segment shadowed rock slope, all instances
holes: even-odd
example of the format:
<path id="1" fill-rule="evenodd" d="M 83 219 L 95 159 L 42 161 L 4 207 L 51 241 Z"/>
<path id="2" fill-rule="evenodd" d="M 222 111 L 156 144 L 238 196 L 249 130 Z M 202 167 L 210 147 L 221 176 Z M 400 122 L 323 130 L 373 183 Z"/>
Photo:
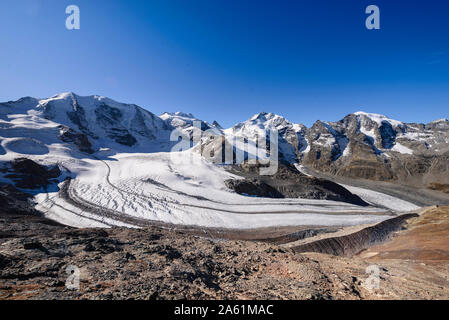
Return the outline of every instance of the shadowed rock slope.
<path id="1" fill-rule="evenodd" d="M 369 205 L 359 197 L 340 185 L 329 180 L 321 179 L 304 175 L 297 170 L 294 166 L 280 162 L 276 174 L 271 176 L 259 176 L 260 164 L 255 164 L 245 163 L 240 165 L 234 165 L 227 170 L 246 178 L 241 180 L 229 180 L 225 181 L 226 186 L 232 190 L 240 194 L 251 196 L 274 198 L 295 198 L 312 199 L 329 200 L 345 202 L 363 206 Z"/>
<path id="2" fill-rule="evenodd" d="M 332 237 L 307 243 L 293 248 L 294 252 L 316 252 L 330 254 L 340 256 L 352 256 L 372 246 L 386 241 L 391 238 L 393 233 L 401 228 L 401 227 L 407 220 L 418 216 L 418 214 L 406 214 L 387 220 L 373 226 L 365 228 L 357 232 L 347 235 L 339 237 Z"/>

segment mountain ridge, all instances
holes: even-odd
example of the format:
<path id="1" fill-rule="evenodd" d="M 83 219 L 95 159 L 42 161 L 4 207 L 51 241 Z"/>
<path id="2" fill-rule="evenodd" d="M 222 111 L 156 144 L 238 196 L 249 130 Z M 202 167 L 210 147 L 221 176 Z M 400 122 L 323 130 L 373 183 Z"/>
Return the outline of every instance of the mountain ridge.
<path id="1" fill-rule="evenodd" d="M 226 129 L 221 128 L 217 121 L 212 124 L 194 117 L 192 113 L 180 112 L 170 113 L 166 112 L 159 116 L 134 104 L 121 103 L 109 98 L 97 95 L 80 96 L 72 92 L 66 92 L 44 99 L 25 97 L 15 101 L 0 103 L 0 115 L 2 123 L 0 134 L 3 149 L 13 147 L 16 151 L 25 148 L 44 151 L 47 146 L 61 141 L 76 145 L 81 152 L 93 153 L 101 149 L 107 148 L 124 152 L 148 152 L 169 151 L 174 143 L 170 139 L 170 134 L 175 128 L 192 137 L 199 123 L 201 132 L 212 129 L 213 135 L 221 135 L 229 141 L 242 136 L 254 142 L 264 132 L 271 129 L 277 129 L 279 138 L 279 160 L 291 163 L 296 163 L 327 173 L 352 177 L 380 180 L 395 180 L 410 176 L 426 174 L 430 170 L 438 169 L 431 175 L 436 179 L 441 171 L 445 172 L 447 166 L 443 163 L 449 153 L 449 122 L 445 118 L 426 123 L 408 123 L 392 119 L 384 115 L 359 111 L 346 115 L 343 119 L 336 121 L 326 121 L 318 120 L 310 127 L 290 121 L 284 117 L 274 113 L 260 112 L 249 119 Z M 212 148 L 221 148 L 220 144 L 215 143 Z M 46 135 L 41 140 L 36 133 Z"/>
<path id="2" fill-rule="evenodd" d="M 126 105 L 131 106 L 136 106 L 148 112 L 152 112 L 144 108 L 134 104 L 123 103 L 108 97 L 100 95 L 89 95 L 85 96 L 79 95 L 72 91 L 62 92 L 63 93 L 56 94 L 48 98 L 38 98 L 27 96 L 22 97 L 17 100 L 11 100 L 3 102 L 0 102 L 0 104 L 8 104 L 21 102 L 25 100 L 33 100 L 37 102 L 41 101 L 45 101 L 58 98 L 66 98 L 72 96 L 76 98 L 86 98 L 99 99 L 104 101 L 108 101 L 114 104 Z M 368 112 L 361 110 L 352 113 L 348 113 L 345 117 L 352 115 L 369 115 L 378 116 L 384 118 L 388 121 L 392 121 L 407 124 L 418 124 L 429 125 L 434 123 L 445 122 L 449 122 L 449 120 L 445 117 L 428 122 L 404 122 L 393 119 L 386 116 L 386 115 Z M 276 116 L 281 117 L 294 124 L 305 126 L 307 128 L 313 127 L 313 123 L 310 127 L 300 122 L 294 122 L 289 120 L 283 116 L 279 114 L 265 111 L 260 112 L 255 114 L 248 120 L 253 120 L 267 115 L 270 117 Z M 165 114 L 174 116 L 178 116 L 189 117 L 194 119 L 198 119 L 191 113 L 180 111 L 173 112 L 165 111 L 159 117 Z M 315 121 L 328 122 L 337 122 L 335 121 L 317 120 Z M 204 120 L 200 120 L 200 121 L 208 122 Z"/>

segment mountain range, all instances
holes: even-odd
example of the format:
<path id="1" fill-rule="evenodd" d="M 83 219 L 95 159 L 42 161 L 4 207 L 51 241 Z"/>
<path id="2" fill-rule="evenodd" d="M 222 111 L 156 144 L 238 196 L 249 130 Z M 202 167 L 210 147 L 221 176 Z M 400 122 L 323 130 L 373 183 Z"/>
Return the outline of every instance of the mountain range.
<path id="1" fill-rule="evenodd" d="M 303 124 L 291 122 L 280 115 L 263 112 L 255 115 L 249 120 L 239 123 L 228 129 L 223 129 L 216 120 L 211 124 L 196 118 L 190 113 L 165 113 L 158 116 L 136 105 L 119 103 L 111 99 L 98 96 L 82 97 L 70 92 L 56 95 L 47 99 L 39 99 L 28 97 L 0 104 L 0 135 L 2 142 L 1 153 L 8 149 L 20 154 L 25 148 L 25 154 L 43 152 L 50 145 L 61 141 L 74 146 L 82 153 L 92 154 L 101 150 L 108 149 L 119 152 L 144 152 L 169 151 L 174 143 L 170 139 L 170 134 L 175 128 L 191 136 L 199 124 L 202 131 L 210 129 L 229 140 L 235 137 L 244 137 L 253 143 L 262 130 L 276 129 L 279 133 L 279 160 L 289 163 L 295 163 L 308 168 L 329 174 L 346 177 L 376 180 L 407 181 L 411 179 L 426 183 L 437 183 L 447 181 L 449 150 L 449 120 L 441 119 L 426 124 L 418 123 L 407 123 L 391 119 L 383 115 L 361 112 L 350 114 L 339 121 L 333 122 L 317 120 L 309 129 Z"/>

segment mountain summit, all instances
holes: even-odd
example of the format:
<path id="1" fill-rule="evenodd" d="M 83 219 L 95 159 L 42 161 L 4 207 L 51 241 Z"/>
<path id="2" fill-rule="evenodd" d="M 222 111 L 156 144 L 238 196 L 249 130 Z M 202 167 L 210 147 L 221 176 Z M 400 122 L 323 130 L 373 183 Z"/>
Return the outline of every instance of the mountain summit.
<path id="1" fill-rule="evenodd" d="M 84 141 L 95 149 L 104 148 L 120 149 L 124 147 L 130 147 L 137 148 L 162 139 L 167 139 L 170 127 L 160 118 L 148 111 L 135 105 L 119 103 L 109 98 L 98 96 L 80 96 L 68 91 L 67 93 L 59 94 L 47 99 L 24 98 L 14 102 L 0 103 L 0 113 L 4 119 L 16 119 L 10 122 L 10 129 L 23 130 L 25 135 L 29 134 L 35 139 L 43 138 L 43 143 L 56 142 L 77 142 Z M 39 130 L 34 134 L 30 133 L 34 130 Z"/>

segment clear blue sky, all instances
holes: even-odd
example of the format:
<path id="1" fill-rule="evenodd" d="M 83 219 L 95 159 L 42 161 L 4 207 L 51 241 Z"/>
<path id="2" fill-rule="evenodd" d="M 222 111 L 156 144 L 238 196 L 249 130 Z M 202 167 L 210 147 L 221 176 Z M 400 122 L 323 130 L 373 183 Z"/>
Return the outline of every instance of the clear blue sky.
<path id="1" fill-rule="evenodd" d="M 47 97 L 59 92 L 72 91 L 81 95 L 104 95 L 122 102 L 135 103 L 157 114 L 167 111 L 186 111 L 208 121 L 218 119 L 226 128 L 261 111 L 280 113 L 292 121 L 311 125 L 316 119 L 337 120 L 349 113 L 361 110 L 385 114 L 404 121 L 425 122 L 449 116 L 449 1 L 445 0 L 373 0 L 315 1 L 213 0 L 159 0 L 155 1 L 83 0 L 0 0 L 0 101 L 15 100 L 23 96 Z M 81 12 L 81 31 L 68 31 L 65 27 L 65 7 L 71 4 L 79 5 Z M 370 31 L 365 28 L 365 7 L 371 4 L 379 5 L 381 12 L 381 31 Z"/>

